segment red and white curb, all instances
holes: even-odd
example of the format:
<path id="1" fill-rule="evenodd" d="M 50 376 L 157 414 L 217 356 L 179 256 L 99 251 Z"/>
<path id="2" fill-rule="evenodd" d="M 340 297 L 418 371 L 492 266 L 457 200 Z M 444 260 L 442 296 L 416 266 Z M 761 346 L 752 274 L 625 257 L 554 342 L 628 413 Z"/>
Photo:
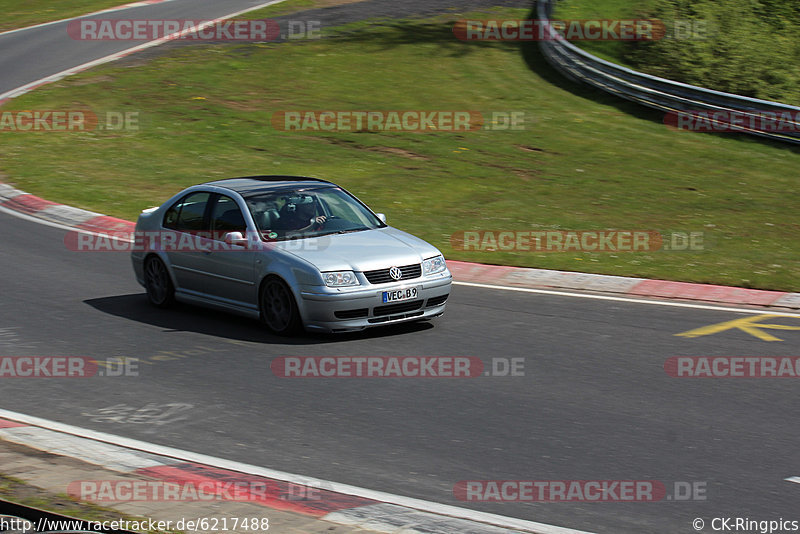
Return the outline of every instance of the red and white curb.
<path id="1" fill-rule="evenodd" d="M 650 297 L 699 301 L 727 304 L 800 308 L 800 293 L 761 290 L 724 286 L 606 275 L 527 268 L 486 265 L 448 260 L 447 264 L 455 279 L 463 282 L 511 287 L 536 288 L 552 288 L 622 294 L 628 297 Z"/>
<path id="2" fill-rule="evenodd" d="M 724 286 L 572 272 L 490 265 L 448 260 L 448 266 L 457 282 L 468 285 L 481 285 L 516 288 L 549 288 L 619 294 L 629 298 L 643 297 L 691 300 L 725 304 L 765 306 L 799 309 L 800 305 L 800 293 L 761 290 Z M 135 223 L 48 201 L 0 183 L 0 208 L 5 208 L 50 222 L 55 225 L 102 235 L 108 233 L 114 236 L 134 231 Z"/>
<path id="3" fill-rule="evenodd" d="M 227 483 L 261 488 L 247 502 L 259 504 L 269 508 L 293 512 L 337 524 L 357 527 L 388 534 L 429 534 L 433 532 L 454 532 L 474 534 L 501 534 L 524 533 L 549 534 L 590 534 L 585 532 L 420 500 L 297 475 L 93 431 L 0 409 L 0 439 L 50 453 L 73 458 L 114 471 L 180 484 L 205 484 L 205 488 L 221 488 Z M 307 488 L 303 495 L 313 494 L 315 498 L 293 499 L 287 497 L 298 492 L 297 487 Z"/>
<path id="4" fill-rule="evenodd" d="M 121 232 L 133 232 L 135 224 L 128 221 L 107 216 L 77 208 L 52 202 L 33 195 L 28 194 L 5 184 L 0 183 L 0 207 L 37 218 L 67 229 L 81 230 L 96 233 Z"/>

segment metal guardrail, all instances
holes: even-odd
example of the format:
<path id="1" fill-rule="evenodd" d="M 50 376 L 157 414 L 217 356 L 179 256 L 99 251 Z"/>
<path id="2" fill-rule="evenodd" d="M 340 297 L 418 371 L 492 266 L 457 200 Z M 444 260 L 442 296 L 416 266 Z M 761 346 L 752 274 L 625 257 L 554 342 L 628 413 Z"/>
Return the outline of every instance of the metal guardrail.
<path id="1" fill-rule="evenodd" d="M 547 61 L 558 71 L 572 80 L 589 84 L 601 90 L 643 105 L 668 112 L 691 111 L 704 111 L 729 113 L 734 112 L 741 113 L 747 122 L 763 118 L 765 112 L 773 112 L 779 115 L 791 113 L 792 131 L 784 132 L 755 129 L 736 125 L 736 131 L 792 143 L 800 144 L 800 107 L 712 90 L 641 73 L 601 59 L 580 49 L 559 35 L 550 23 L 544 23 L 547 38 L 539 42 L 540 48 Z M 548 22 L 554 6 L 554 0 L 537 0 L 537 19 Z M 732 123 L 710 119 L 712 123 L 732 129 Z"/>

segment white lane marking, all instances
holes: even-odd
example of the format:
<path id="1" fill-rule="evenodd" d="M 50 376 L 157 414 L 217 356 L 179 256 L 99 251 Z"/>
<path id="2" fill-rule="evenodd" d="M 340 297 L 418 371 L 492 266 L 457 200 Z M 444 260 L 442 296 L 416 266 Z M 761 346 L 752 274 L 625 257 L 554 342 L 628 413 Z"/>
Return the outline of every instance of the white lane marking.
<path id="1" fill-rule="evenodd" d="M 3 409 L 0 409 L 0 417 L 22 423 L 83 438 L 188 462 L 194 462 L 210 466 L 273 479 L 304 486 L 323 487 L 337 493 L 351 495 L 441 515 L 470 520 L 497 526 L 542 534 L 589 534 L 580 531 L 447 505 L 392 494 L 285 472 L 177 449 L 81 428 Z"/>
<path id="2" fill-rule="evenodd" d="M 792 482 L 800 484 L 800 476 L 794 476 L 792 477 L 790 477 L 783 480 L 787 481 Z"/>
<path id="3" fill-rule="evenodd" d="M 175 423 L 190 418 L 185 415 L 177 415 L 194 409 L 194 405 L 186 403 L 171 403 L 163 404 L 150 403 L 139 408 L 125 404 L 118 404 L 94 410 L 93 412 L 82 412 L 80 415 L 91 418 L 91 422 L 145 425 L 154 425 L 158 426 Z"/>
<path id="4" fill-rule="evenodd" d="M 0 37 L 6 35 L 25 31 L 83 18 L 109 13 L 116 12 L 141 7 L 149 6 L 158 4 L 151 4 L 140 2 L 134 2 L 110 8 L 72 17 L 37 24 L 21 28 L 0 32 Z M 159 3 L 169 2 L 175 0 L 163 0 Z"/>
<path id="5" fill-rule="evenodd" d="M 478 525 L 473 521 L 443 516 L 415 510 L 390 504 L 377 504 L 345 509 L 326 514 L 322 519 L 343 525 L 359 527 L 368 530 L 386 534 L 432 532 L 468 532 L 486 534 L 515 534 L 519 532 L 500 527 L 483 524 Z M 548 534 L 565 533 L 564 529 L 559 526 L 554 529 L 538 530 L 537 534 Z M 578 531 L 568 530 L 566 532 L 573 534 Z"/>
<path id="6" fill-rule="evenodd" d="M 105 443 L 79 439 L 71 436 L 34 426 L 24 426 L 0 429 L 0 435 L 5 440 L 54 454 L 67 456 L 78 459 L 91 464 L 103 466 L 112 470 L 127 473 L 140 469 L 160 466 L 169 463 L 168 459 L 158 456 Z"/>
<path id="7" fill-rule="evenodd" d="M 27 349 L 36 350 L 36 346 L 40 342 L 30 341 L 26 341 L 21 338 L 18 332 L 22 327 L 10 326 L 6 327 L 0 328 L 0 350 L 6 351 L 10 349 L 11 350 Z"/>
<path id="8" fill-rule="evenodd" d="M 458 285 L 488 289 L 521 292 L 594 299 L 663 306 L 665 306 L 720 311 L 742 313 L 760 315 L 765 313 L 765 307 L 758 309 L 738 308 L 712 305 L 696 304 L 670 301 L 642 299 L 630 297 L 584 294 L 564 291 L 514 287 L 468 282 L 453 282 L 454 285 Z M 782 312 L 774 312 L 770 311 L 770 315 L 790 317 L 800 317 L 800 313 Z"/>
<path id="9" fill-rule="evenodd" d="M 39 86 L 57 81 L 71 75 L 105 63 L 111 62 L 136 52 L 157 46 L 187 34 L 200 31 L 219 22 L 238 16 L 242 14 L 286 1 L 287 0 L 270 0 L 270 1 L 235 12 L 203 23 L 181 31 L 176 36 L 166 36 L 115 53 L 51 75 L 9 91 L 0 95 L 0 102 L 20 96 Z"/>
<path id="10" fill-rule="evenodd" d="M 0 199 L 12 199 L 22 195 L 27 194 L 25 192 L 15 188 L 7 184 L 0 183 Z"/>

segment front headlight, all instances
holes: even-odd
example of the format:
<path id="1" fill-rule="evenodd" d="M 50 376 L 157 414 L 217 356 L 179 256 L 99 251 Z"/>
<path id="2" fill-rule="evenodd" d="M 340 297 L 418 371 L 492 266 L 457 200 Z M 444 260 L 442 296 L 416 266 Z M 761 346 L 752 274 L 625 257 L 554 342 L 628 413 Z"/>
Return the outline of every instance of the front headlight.
<path id="1" fill-rule="evenodd" d="M 423 275 L 427 276 L 428 275 L 436 274 L 442 272 L 446 270 L 446 265 L 445 260 L 443 256 L 440 255 L 433 258 L 428 259 L 423 261 Z"/>
<path id="2" fill-rule="evenodd" d="M 360 285 L 360 284 L 353 271 L 342 271 L 340 272 L 330 272 L 322 273 L 325 282 L 328 287 L 343 287 Z"/>

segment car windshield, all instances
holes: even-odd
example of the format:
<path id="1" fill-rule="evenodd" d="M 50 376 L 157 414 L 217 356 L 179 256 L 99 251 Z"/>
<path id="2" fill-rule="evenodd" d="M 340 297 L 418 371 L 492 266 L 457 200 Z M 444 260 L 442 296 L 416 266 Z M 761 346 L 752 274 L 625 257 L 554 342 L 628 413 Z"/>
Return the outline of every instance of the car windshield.
<path id="1" fill-rule="evenodd" d="M 312 237 L 336 233 L 343 233 L 367 230 L 383 226 L 380 220 L 356 199 L 339 188 L 332 187 L 323 189 L 301 190 L 293 190 L 256 194 L 247 197 L 246 202 L 262 238 L 269 241 Z"/>

